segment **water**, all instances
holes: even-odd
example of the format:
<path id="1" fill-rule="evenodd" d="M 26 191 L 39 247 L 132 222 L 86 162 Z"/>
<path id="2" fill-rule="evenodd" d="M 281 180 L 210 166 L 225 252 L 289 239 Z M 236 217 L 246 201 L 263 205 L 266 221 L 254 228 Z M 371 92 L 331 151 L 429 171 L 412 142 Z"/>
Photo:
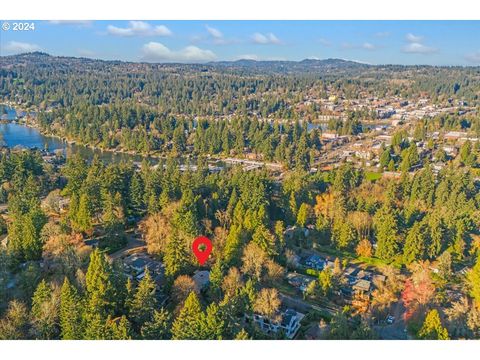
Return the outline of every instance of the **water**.
<path id="1" fill-rule="evenodd" d="M 11 148 L 17 147 L 30 148 L 37 148 L 41 150 L 55 151 L 60 150 L 67 156 L 78 153 L 87 158 L 92 158 L 96 155 L 105 162 L 115 162 L 128 161 L 141 162 L 145 157 L 137 155 L 122 153 L 117 153 L 110 151 L 104 151 L 80 145 L 70 144 L 58 138 L 44 135 L 39 132 L 39 130 L 21 124 L 9 122 L 10 123 L 0 123 L 0 140 L 4 146 Z M 151 164 L 158 163 L 158 159 L 147 157 Z"/>

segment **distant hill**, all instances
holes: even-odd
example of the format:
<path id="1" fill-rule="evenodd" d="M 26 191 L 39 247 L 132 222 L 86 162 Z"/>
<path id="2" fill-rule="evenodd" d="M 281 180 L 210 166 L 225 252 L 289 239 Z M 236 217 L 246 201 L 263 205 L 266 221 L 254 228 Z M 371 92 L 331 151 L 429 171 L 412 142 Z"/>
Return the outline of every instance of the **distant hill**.
<path id="1" fill-rule="evenodd" d="M 416 65 L 407 66 L 403 65 L 373 65 L 342 59 L 306 59 L 299 61 L 259 61 L 248 59 L 242 59 L 235 61 L 220 61 L 201 64 L 129 62 L 114 60 L 103 60 L 78 57 L 53 56 L 43 52 L 33 52 L 16 55 L 0 56 L 0 73 L 18 68 L 41 69 L 48 71 L 74 72 L 78 74 L 92 73 L 99 71 L 106 73 L 112 73 L 117 72 L 125 74 L 140 73 L 147 73 L 159 71 L 172 74 L 197 74 L 203 76 L 229 74 L 242 76 L 277 75 L 298 75 L 358 78 L 385 78 L 389 79 L 393 77 L 406 78 L 414 78 L 423 77 L 427 79 L 442 73 L 442 77 L 448 77 L 458 79 L 468 75 L 478 77 L 480 73 L 480 67 L 451 67 Z"/>
<path id="2" fill-rule="evenodd" d="M 66 66 L 79 65 L 98 66 L 102 67 L 106 65 L 110 66 L 131 67 L 153 67 L 186 69 L 207 71 L 210 70 L 226 70 L 253 73 L 266 73 L 270 74 L 275 73 L 330 73 L 336 71 L 340 72 L 365 69 L 372 67 L 372 65 L 351 61 L 339 59 L 326 59 L 322 60 L 312 59 L 307 59 L 300 61 L 259 61 L 244 59 L 233 61 L 220 61 L 201 64 L 159 63 L 123 62 L 124 61 L 101 60 L 86 58 L 55 56 L 42 52 L 33 52 L 16 55 L 6 56 L 0 57 L 0 60 L 3 66 L 16 65 L 22 65 Z"/>
<path id="3" fill-rule="evenodd" d="M 209 65 L 236 69 L 234 68 L 240 69 L 266 72 L 287 73 L 292 73 L 296 72 L 305 73 L 316 72 L 327 73 L 339 70 L 341 71 L 350 70 L 366 69 L 372 66 L 357 62 L 340 59 L 326 59 L 322 60 L 316 59 L 305 59 L 301 61 L 261 61 L 242 59 L 235 61 L 222 61 L 209 63 Z"/>

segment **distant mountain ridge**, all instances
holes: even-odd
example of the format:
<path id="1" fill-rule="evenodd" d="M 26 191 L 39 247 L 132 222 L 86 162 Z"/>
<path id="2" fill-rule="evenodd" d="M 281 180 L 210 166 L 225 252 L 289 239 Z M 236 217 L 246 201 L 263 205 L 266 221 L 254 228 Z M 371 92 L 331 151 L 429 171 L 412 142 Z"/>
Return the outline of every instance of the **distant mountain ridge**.
<path id="1" fill-rule="evenodd" d="M 16 55 L 0 56 L 0 63 L 4 69 L 20 66 L 59 67 L 65 69 L 79 66 L 79 70 L 105 70 L 112 66 L 128 71 L 135 70 L 163 70 L 173 72 L 183 72 L 187 71 L 200 72 L 230 72 L 240 74 L 262 75 L 287 74 L 339 75 L 347 75 L 352 76 L 363 74 L 375 76 L 380 72 L 419 70 L 456 68 L 461 69 L 466 68 L 461 66 L 452 67 L 444 66 L 414 65 L 373 65 L 355 61 L 335 58 L 319 59 L 305 59 L 300 61 L 239 59 L 234 61 L 217 61 L 205 63 L 132 62 L 117 60 L 105 60 L 80 57 L 56 56 L 50 55 L 44 52 L 31 52 Z M 477 71 L 480 67 L 466 67 L 471 70 Z"/>

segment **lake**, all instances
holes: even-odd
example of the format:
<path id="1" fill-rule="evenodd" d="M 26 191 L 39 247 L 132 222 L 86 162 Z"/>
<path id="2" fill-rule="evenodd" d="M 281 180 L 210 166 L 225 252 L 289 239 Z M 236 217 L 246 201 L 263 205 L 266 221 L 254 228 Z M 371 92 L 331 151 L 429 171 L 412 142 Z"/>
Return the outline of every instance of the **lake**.
<path id="1" fill-rule="evenodd" d="M 86 158 L 92 158 L 96 155 L 105 162 L 115 162 L 128 161 L 141 162 L 145 157 L 140 155 L 136 155 L 121 153 L 117 153 L 110 151 L 105 151 L 75 144 L 70 144 L 58 138 L 41 134 L 39 130 L 25 125 L 12 122 L 0 123 L 0 141 L 6 146 L 10 148 L 18 147 L 29 148 L 37 148 L 41 150 L 47 150 L 49 151 L 62 150 L 67 157 L 73 154 L 79 153 Z M 158 163 L 158 159 L 149 157 L 151 164 Z"/>

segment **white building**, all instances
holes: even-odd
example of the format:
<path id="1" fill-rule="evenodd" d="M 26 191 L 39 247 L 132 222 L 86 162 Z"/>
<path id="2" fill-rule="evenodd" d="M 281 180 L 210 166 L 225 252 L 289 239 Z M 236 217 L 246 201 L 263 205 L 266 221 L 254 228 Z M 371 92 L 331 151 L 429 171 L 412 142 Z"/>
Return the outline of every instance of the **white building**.
<path id="1" fill-rule="evenodd" d="M 296 311 L 292 309 L 287 309 L 278 315 L 277 319 L 274 320 L 259 314 L 253 314 L 253 317 L 246 315 L 246 320 L 252 320 L 264 333 L 269 334 L 277 334 L 283 332 L 287 338 L 292 339 L 294 338 L 300 327 L 300 323 L 305 315 Z"/>

